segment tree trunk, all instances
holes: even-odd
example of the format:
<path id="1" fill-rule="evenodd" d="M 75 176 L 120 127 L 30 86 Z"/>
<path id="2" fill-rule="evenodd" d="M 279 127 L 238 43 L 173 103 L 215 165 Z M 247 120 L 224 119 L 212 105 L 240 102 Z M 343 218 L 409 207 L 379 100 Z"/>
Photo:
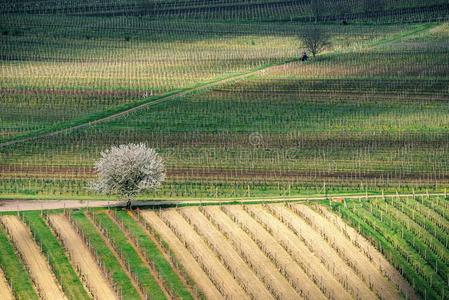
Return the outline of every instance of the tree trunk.
<path id="1" fill-rule="evenodd" d="M 128 199 L 126 204 L 126 208 L 127 210 L 131 210 L 132 208 L 132 200 L 130 199 Z"/>

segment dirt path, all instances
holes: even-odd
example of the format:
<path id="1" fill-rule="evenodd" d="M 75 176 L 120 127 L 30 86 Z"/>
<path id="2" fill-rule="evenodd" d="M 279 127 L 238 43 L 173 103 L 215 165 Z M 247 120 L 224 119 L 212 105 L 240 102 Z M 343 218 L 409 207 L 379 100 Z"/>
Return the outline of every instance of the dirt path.
<path id="1" fill-rule="evenodd" d="M 400 289 L 407 299 L 419 299 L 411 285 L 402 277 L 395 267 L 390 264 L 386 259 L 369 241 L 359 234 L 357 232 L 355 229 L 348 225 L 341 219 L 326 208 L 321 206 L 319 212 L 324 216 L 331 222 L 336 225 L 336 227 L 339 231 L 348 235 L 352 243 L 356 243 L 364 253 L 368 254 L 372 257 L 373 262 L 377 264 L 391 281 Z"/>
<path id="2" fill-rule="evenodd" d="M 5 300 L 13 300 L 14 298 L 11 290 L 4 275 L 2 270 L 0 268 L 0 299 Z"/>
<path id="3" fill-rule="evenodd" d="M 234 218 L 235 218 L 237 223 L 241 225 L 244 230 L 256 243 L 265 246 L 264 253 L 274 261 L 278 268 L 283 270 L 282 273 L 285 273 L 287 278 L 290 279 L 291 284 L 299 294 L 303 296 L 307 299 L 318 299 L 325 300 L 326 298 L 320 290 L 293 259 L 271 235 L 255 220 L 240 206 L 228 206 L 223 209 Z"/>
<path id="4" fill-rule="evenodd" d="M 240 256 L 223 234 L 218 231 L 199 210 L 197 207 L 181 208 L 181 213 L 185 216 L 203 237 L 212 245 L 214 250 L 223 260 L 225 265 L 241 284 L 245 291 L 253 297 L 253 299 L 274 299 L 264 285 Z"/>
<path id="5" fill-rule="evenodd" d="M 74 229 L 67 218 L 63 215 L 49 215 L 49 217 L 51 224 L 62 240 L 64 245 L 69 251 L 71 260 L 79 267 L 80 272 L 89 289 L 96 299 L 103 300 L 107 300 L 118 299 L 118 298 L 113 289 L 106 278 L 104 277 L 93 256 L 81 238 Z"/>
<path id="6" fill-rule="evenodd" d="M 160 235 L 163 240 L 167 242 L 171 250 L 192 279 L 205 295 L 209 299 L 218 299 L 223 298 L 207 275 L 202 269 L 190 252 L 186 251 L 185 247 L 181 241 L 176 236 L 171 230 L 158 216 L 154 211 L 146 211 L 140 213 L 143 218 L 151 227 L 156 233 Z"/>
<path id="7" fill-rule="evenodd" d="M 389 198 L 397 198 L 398 194 L 383 195 L 370 195 L 366 196 L 358 194 L 359 195 L 328 195 L 328 197 L 319 196 L 301 197 L 271 197 L 244 199 L 240 198 L 199 200 L 194 199 L 182 200 L 159 200 L 135 201 L 132 205 L 142 207 L 151 207 L 165 205 L 190 204 L 195 204 L 199 205 L 203 203 L 208 203 L 212 202 L 225 204 L 228 203 L 233 203 L 237 201 L 242 203 L 258 201 L 262 202 L 277 202 L 281 203 L 288 202 L 309 202 L 320 201 L 335 197 L 343 197 L 346 199 L 357 199 L 361 198 L 362 200 L 377 199 L 384 197 Z M 0 212 L 5 211 L 51 210 L 56 209 L 68 209 L 92 207 L 126 207 L 126 202 L 122 201 L 82 200 L 0 200 Z M 399 194 L 400 197 L 437 196 L 446 196 L 446 193 L 432 193 L 428 194 Z"/>
<path id="8" fill-rule="evenodd" d="M 357 269 L 359 277 L 361 277 L 367 284 L 372 286 L 376 293 L 381 296 L 382 299 L 400 299 L 401 297 L 399 293 L 391 282 L 381 274 L 378 268 L 366 257 L 362 251 L 358 248 L 348 239 L 330 222 L 325 218 L 314 211 L 310 207 L 303 205 L 296 205 L 293 207 L 310 220 L 312 220 L 316 231 L 327 236 L 329 243 L 333 243 L 335 247 L 339 249 L 339 252 L 352 262 L 354 268 Z"/>
<path id="9" fill-rule="evenodd" d="M 53 299 L 57 300 L 66 299 L 66 298 L 59 286 L 57 281 L 51 270 L 46 259 L 33 239 L 30 232 L 23 222 L 21 222 L 19 218 L 15 216 L 3 216 L 1 220 L 11 236 L 14 243 L 22 258 L 29 269 L 31 277 L 37 286 L 41 297 L 48 300 Z"/>
<path id="10" fill-rule="evenodd" d="M 347 286 L 352 291 L 351 293 L 354 298 L 360 297 L 362 299 L 377 299 L 377 297 L 352 269 L 327 242 L 323 239 L 321 235 L 317 232 L 303 219 L 289 209 L 283 206 L 277 206 L 273 205 L 271 207 L 276 214 L 282 219 L 285 220 L 296 233 L 303 238 L 310 249 L 327 264 L 331 266 L 336 277 L 341 282 Z"/>
<path id="11" fill-rule="evenodd" d="M 280 273 L 278 269 L 268 257 L 262 252 L 254 241 L 236 224 L 218 207 L 209 206 L 204 208 L 204 212 L 209 218 L 215 222 L 215 226 L 232 242 L 234 247 L 248 263 L 256 273 L 259 278 L 263 278 L 265 285 L 276 298 L 283 299 L 299 299 L 303 298 L 299 296 L 284 276 Z"/>
<path id="12" fill-rule="evenodd" d="M 186 247 L 200 263 L 204 264 L 205 269 L 208 271 L 212 281 L 216 283 L 216 286 L 221 288 L 221 291 L 226 298 L 235 299 L 249 299 L 245 291 L 240 286 L 233 276 L 225 267 L 209 247 L 179 213 L 174 209 L 169 209 L 161 212 L 163 219 L 170 227 L 181 235 L 187 247 Z"/>
<path id="13" fill-rule="evenodd" d="M 330 299 L 343 300 L 351 298 L 351 296 L 344 288 L 341 283 L 336 280 L 334 276 L 326 266 L 322 264 L 321 260 L 310 251 L 301 239 L 297 236 L 284 224 L 267 210 L 260 206 L 251 205 L 246 207 L 252 216 L 267 227 L 269 231 L 276 240 L 287 249 L 286 251 L 302 266 L 309 278 L 314 278 L 314 282 L 320 287 L 325 295 Z"/>

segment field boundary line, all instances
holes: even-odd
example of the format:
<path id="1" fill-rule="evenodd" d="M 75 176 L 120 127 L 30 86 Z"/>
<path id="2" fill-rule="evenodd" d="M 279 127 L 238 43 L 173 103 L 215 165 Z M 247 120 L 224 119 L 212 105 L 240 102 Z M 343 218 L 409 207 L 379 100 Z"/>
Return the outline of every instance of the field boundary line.
<path id="1" fill-rule="evenodd" d="M 231 204 L 265 204 L 276 203 L 299 202 L 315 202 L 330 201 L 334 198 L 343 198 L 346 200 L 355 200 L 359 199 L 364 200 L 380 198 L 422 197 L 441 196 L 447 197 L 449 193 L 428 193 L 400 194 L 396 194 L 373 195 L 357 194 L 317 196 L 305 197 L 281 197 L 238 199 L 230 199 L 184 200 L 138 200 L 133 202 L 133 208 L 155 208 L 193 206 L 224 205 Z M 75 200 L 0 200 L 0 213 L 23 211 L 54 210 L 92 208 L 121 208 L 126 207 L 127 201 L 83 200 L 85 201 Z"/>

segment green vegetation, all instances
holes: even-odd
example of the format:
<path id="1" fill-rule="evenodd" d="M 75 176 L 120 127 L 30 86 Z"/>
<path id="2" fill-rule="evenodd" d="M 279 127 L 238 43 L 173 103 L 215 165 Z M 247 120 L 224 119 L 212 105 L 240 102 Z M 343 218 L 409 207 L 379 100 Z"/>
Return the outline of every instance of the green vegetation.
<path id="1" fill-rule="evenodd" d="M 151 295 L 151 299 L 167 299 L 163 291 L 150 271 L 149 267 L 145 263 L 136 250 L 128 240 L 125 234 L 121 230 L 119 226 L 104 212 L 97 212 L 92 216 L 98 226 L 103 229 L 107 238 L 119 254 L 123 261 L 129 268 L 130 273 L 134 274 L 136 280 L 146 295 Z"/>
<path id="2" fill-rule="evenodd" d="M 151 261 L 154 265 L 154 267 L 164 284 L 175 297 L 183 299 L 194 299 L 188 290 L 187 290 L 177 274 L 173 271 L 172 267 L 167 261 L 155 244 L 149 237 L 145 231 L 129 214 L 129 212 L 123 211 L 118 211 L 113 215 L 116 217 L 117 221 L 121 223 L 126 231 L 137 244 L 147 259 Z"/>
<path id="3" fill-rule="evenodd" d="M 20 300 L 28 300 L 39 299 L 39 298 L 33 286 L 33 284 L 21 260 L 17 255 L 15 250 L 13 246 L 10 242 L 6 234 L 2 228 L 0 228 L 0 266 L 4 273 L 7 280 L 11 283 L 11 287 L 15 297 Z"/>
<path id="4" fill-rule="evenodd" d="M 365 201 L 349 200 L 343 205 L 332 205 L 333 210 L 339 214 L 361 233 L 371 240 L 375 246 L 379 249 L 412 285 L 421 297 L 429 299 L 445 299 L 449 294 L 447 279 L 449 275 L 449 249 L 448 240 L 449 219 L 439 213 L 443 207 L 446 212 L 449 206 L 449 199 L 442 197 L 425 197 L 394 197 Z"/>
<path id="5" fill-rule="evenodd" d="M 36 242 L 40 245 L 44 254 L 48 257 L 49 263 L 56 277 L 61 285 L 66 296 L 70 299 L 90 299 L 90 298 L 77 275 L 73 269 L 64 251 L 63 247 L 48 227 L 39 212 L 28 212 L 23 215 L 24 220 L 27 224 L 32 232 Z"/>
<path id="6" fill-rule="evenodd" d="M 430 23 L 411 25 L 320 25 L 332 34 L 332 49 L 305 64 L 294 62 L 281 67 L 274 67 L 241 81 L 224 84 L 149 107 L 112 121 L 59 135 L 0 148 L 2 177 L 0 183 L 3 197 L 48 198 L 56 197 L 99 198 L 86 189 L 87 182 L 93 177 L 92 166 L 101 151 L 115 144 L 143 141 L 158 149 L 168 166 L 168 182 L 159 190 L 142 199 L 193 198 L 199 197 L 220 198 L 302 195 L 329 193 L 379 193 L 381 189 L 392 192 L 396 190 L 407 192 L 430 189 L 442 191 L 447 183 L 446 175 L 448 110 L 445 104 L 448 91 L 447 62 L 449 58 L 443 42 L 449 37 L 448 24 Z M 182 60 L 178 60 L 186 44 L 203 53 L 208 64 L 213 64 L 217 76 L 223 72 L 230 76 L 237 70 L 249 70 L 262 65 L 291 59 L 297 52 L 294 24 L 274 25 L 268 30 L 265 25 L 232 23 L 226 32 L 223 24 L 211 23 L 209 35 L 198 38 L 203 26 L 195 25 L 182 42 L 176 39 L 179 33 L 167 34 L 174 53 L 166 52 L 166 45 L 157 50 L 162 40 L 151 41 L 142 35 L 135 37 L 147 46 L 136 43 L 126 44 L 117 59 L 123 60 L 136 51 L 149 51 L 145 55 L 163 56 L 160 67 L 148 66 L 158 74 L 172 74 L 171 63 L 179 63 L 180 76 L 172 88 L 182 88 L 189 77 L 194 82 L 202 82 L 202 78 L 185 76 L 192 73 L 192 65 L 203 64 L 203 59 L 192 52 Z M 100 59 L 108 54 L 100 45 L 116 38 L 100 28 L 93 42 L 99 50 L 91 54 Z M 38 117 L 32 126 L 45 130 L 65 123 Z M 11 126 L 27 128 L 25 121 L 8 101 L 11 114 Z M 67 101 L 65 108 L 74 125 L 84 119 L 73 112 L 76 102 Z M 136 99 L 129 90 L 127 103 L 117 103 L 111 110 L 154 98 Z M 112 79 L 106 86 L 100 82 L 91 87 L 111 91 L 116 84 Z M 161 34 L 161 28 L 143 18 L 132 26 L 152 25 Z M 55 22 L 68 22 L 74 38 L 78 35 L 74 22 L 57 18 Z M 36 25 L 34 34 L 38 34 L 42 20 L 35 16 L 28 16 Z M 32 116 L 34 108 L 25 102 L 21 110 Z M 64 52 L 64 56 L 88 55 L 81 49 L 76 53 Z M 12 49 L 23 49 L 18 41 L 10 40 Z M 112 18 L 111 25 L 118 26 L 126 20 Z M 103 117 L 108 111 L 92 103 Z M 214 53 L 214 46 L 233 54 Z M 114 94 L 105 103 L 112 104 L 118 96 Z M 216 35 L 221 32 L 225 41 L 217 41 Z M 37 132 L 29 128 L 22 131 L 32 135 Z M 194 68 L 194 73 L 202 76 L 204 72 Z M 137 77 L 145 78 L 144 73 L 137 73 Z M 155 43 L 153 48 L 144 43 Z"/>
<path id="7" fill-rule="evenodd" d="M 73 212 L 71 216 L 81 230 L 84 236 L 90 243 L 92 248 L 95 249 L 95 254 L 98 259 L 100 259 L 101 263 L 110 275 L 119 292 L 124 299 L 139 299 L 139 295 L 125 271 L 122 268 L 119 262 L 100 235 L 95 227 L 84 214 L 83 212 Z"/>

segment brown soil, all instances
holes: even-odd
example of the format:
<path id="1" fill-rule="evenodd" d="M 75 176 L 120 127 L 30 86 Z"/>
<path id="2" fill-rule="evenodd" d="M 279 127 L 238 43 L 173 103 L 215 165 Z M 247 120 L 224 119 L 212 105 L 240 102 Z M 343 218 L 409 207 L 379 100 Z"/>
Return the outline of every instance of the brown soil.
<path id="1" fill-rule="evenodd" d="M 200 211 L 197 207 L 193 207 L 191 208 L 186 208 L 181 210 L 182 214 L 187 218 L 198 231 L 201 236 L 206 239 L 208 244 L 212 245 L 213 250 L 219 255 L 230 272 L 234 275 L 241 285 L 243 289 L 255 299 L 274 299 L 264 285 L 251 269 L 239 255 L 237 251 L 233 248 L 231 243 L 227 240 L 225 236 L 216 229 Z"/>
<path id="2" fill-rule="evenodd" d="M 320 206 L 320 211 L 329 221 L 333 223 L 338 230 L 343 233 L 344 231 L 348 236 L 352 243 L 357 243 L 361 250 L 365 253 L 370 255 L 374 264 L 385 273 L 388 278 L 403 292 L 407 299 L 419 299 L 416 294 L 414 290 L 410 285 L 390 263 L 386 259 L 369 241 L 359 234 L 358 234 L 356 230 L 350 226 L 347 225 L 344 221 L 324 207 Z M 337 230 L 333 231 L 336 232 Z"/>
<path id="3" fill-rule="evenodd" d="M 31 234 L 25 224 L 21 222 L 19 218 L 15 216 L 3 216 L 1 220 L 11 236 L 14 243 L 29 270 L 30 274 L 38 289 L 41 296 L 45 299 L 53 299 L 57 300 L 66 299 L 66 298 L 59 286 L 57 281 L 46 259 L 33 239 Z"/>
<path id="4" fill-rule="evenodd" d="M 295 209 L 296 209 L 313 221 L 314 226 L 316 230 L 325 234 L 330 239 L 328 242 L 334 244 L 334 247 L 338 248 L 344 257 L 352 262 L 354 268 L 358 271 L 359 275 L 367 284 L 372 286 L 375 292 L 383 299 L 401 299 L 400 295 L 391 282 L 385 277 L 381 273 L 377 267 L 366 257 L 362 251 L 358 248 L 338 230 L 337 230 L 333 224 L 307 206 L 303 205 L 295 205 Z"/>
<path id="5" fill-rule="evenodd" d="M 163 219 L 181 236 L 187 246 L 186 247 L 199 262 L 204 265 L 204 267 L 208 272 L 210 277 L 213 282 L 220 287 L 224 297 L 234 299 L 250 299 L 234 278 L 232 274 L 228 271 L 209 247 L 186 221 L 182 216 L 173 209 L 161 211 Z"/>
<path id="6" fill-rule="evenodd" d="M 14 298 L 11 290 L 1 269 L 0 270 L 0 299 L 5 300 L 13 300 Z"/>
<path id="7" fill-rule="evenodd" d="M 154 211 L 141 212 L 141 215 L 145 221 L 150 225 L 152 229 L 160 235 L 162 239 L 168 243 L 171 251 L 173 251 L 176 257 L 192 279 L 205 295 L 209 299 L 221 299 L 222 297 L 220 293 L 216 288 L 210 279 L 189 251 L 188 252 L 183 244 L 170 229 L 158 216 Z"/>
<path id="8" fill-rule="evenodd" d="M 103 300 L 119 299 L 108 281 L 103 275 L 94 258 L 90 251 L 81 238 L 74 229 L 67 218 L 63 215 L 50 215 L 49 218 L 52 225 L 56 232 L 58 233 L 62 240 L 64 245 L 68 250 L 70 257 L 74 264 L 79 268 L 83 281 L 85 281 L 89 289 L 96 299 Z"/>
<path id="9" fill-rule="evenodd" d="M 218 207 L 214 206 L 204 208 L 205 213 L 216 222 L 216 225 L 219 229 L 233 244 L 234 248 L 236 248 L 256 273 L 260 279 L 262 277 L 266 286 L 276 298 L 285 299 L 297 299 L 301 298 L 296 292 L 285 277 L 280 273 L 278 268 L 273 263 L 259 248 L 255 242 Z"/>
<path id="10" fill-rule="evenodd" d="M 320 259 L 311 252 L 300 238 L 293 233 L 288 227 L 261 206 L 251 206 L 251 205 L 246 208 L 252 215 L 269 228 L 270 232 L 277 241 L 286 248 L 288 253 L 300 264 L 305 272 L 310 278 L 314 278 L 317 285 L 322 285 L 322 291 L 329 299 L 344 300 L 352 297 L 334 277 L 330 270 L 322 263 Z"/>
<path id="11" fill-rule="evenodd" d="M 377 299 L 377 297 L 369 288 L 358 276 L 351 268 L 327 242 L 323 239 L 321 235 L 312 228 L 307 222 L 292 211 L 283 206 L 273 205 L 271 207 L 275 213 L 283 218 L 304 240 L 308 246 L 320 259 L 331 267 L 335 275 L 334 275 L 340 282 L 348 287 L 351 293 L 354 298 L 369 299 Z"/>
<path id="12" fill-rule="evenodd" d="M 255 220 L 240 206 L 227 206 L 225 210 L 229 214 L 236 218 L 237 222 L 242 225 L 252 238 L 255 241 L 260 245 L 263 245 L 265 248 L 264 252 L 268 255 L 280 270 L 281 268 L 297 292 L 307 299 L 318 299 L 325 300 L 326 298 L 320 290 L 293 259 L 271 235 Z"/>

